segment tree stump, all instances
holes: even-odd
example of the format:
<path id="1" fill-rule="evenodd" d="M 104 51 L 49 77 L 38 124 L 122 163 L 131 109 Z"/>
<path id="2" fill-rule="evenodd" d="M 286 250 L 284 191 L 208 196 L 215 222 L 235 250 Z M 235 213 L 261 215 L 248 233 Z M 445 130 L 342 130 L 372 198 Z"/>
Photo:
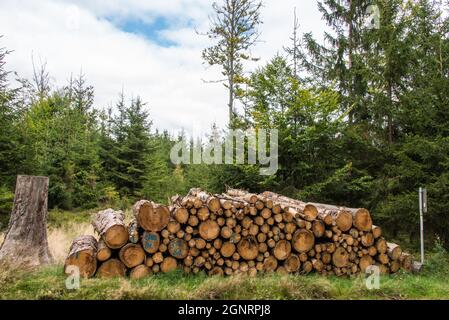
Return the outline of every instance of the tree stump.
<path id="1" fill-rule="evenodd" d="M 0 265 L 14 268 L 16 267 L 31 268 L 52 262 L 52 257 L 50 253 L 48 245 L 46 225 L 47 221 L 47 205 L 49 181 L 48 177 L 26 176 L 18 176 L 17 178 L 14 202 L 9 224 L 4 241 L 0 248 Z"/>

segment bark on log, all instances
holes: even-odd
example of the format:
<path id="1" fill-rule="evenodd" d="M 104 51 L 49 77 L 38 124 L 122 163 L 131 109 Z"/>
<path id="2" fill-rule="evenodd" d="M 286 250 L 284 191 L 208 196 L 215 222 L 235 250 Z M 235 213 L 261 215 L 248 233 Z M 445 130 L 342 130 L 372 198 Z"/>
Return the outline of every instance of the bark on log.
<path id="1" fill-rule="evenodd" d="M 136 220 L 134 220 L 130 222 L 128 226 L 129 242 L 133 243 L 135 244 L 139 242 L 139 228 L 138 224 Z"/>
<path id="2" fill-rule="evenodd" d="M 251 204 L 255 204 L 257 202 L 258 198 L 259 197 L 255 194 L 250 193 L 246 191 L 237 189 L 228 189 L 226 193 L 230 196 L 239 198 Z"/>
<path id="3" fill-rule="evenodd" d="M 68 267 L 74 266 L 79 268 L 79 275 L 85 278 L 90 278 L 95 274 L 97 267 L 97 260 L 96 256 L 97 252 L 97 240 L 92 236 L 78 236 L 72 243 L 70 248 L 69 253 L 65 261 L 64 268 L 64 272 L 67 274 L 71 274 L 72 270 Z"/>
<path id="4" fill-rule="evenodd" d="M 413 261 L 414 263 L 413 257 L 411 254 L 405 253 L 403 252 L 399 260 L 403 269 L 409 272 L 411 272 L 413 269 Z"/>
<path id="5" fill-rule="evenodd" d="M 220 200 L 216 197 L 211 195 L 206 192 L 201 190 L 201 189 L 194 188 L 189 191 L 189 195 L 199 198 L 202 202 L 204 204 L 205 204 L 210 211 L 215 213 L 216 212 L 221 208 Z"/>
<path id="6" fill-rule="evenodd" d="M 18 176 L 16 182 L 15 197 L 8 228 L 5 234 L 4 240 L 0 248 L 0 266 L 7 268 L 33 268 L 42 265 L 48 264 L 52 262 L 52 257 L 49 250 L 47 236 L 47 200 L 49 179 L 47 177 L 25 176 Z"/>
<path id="7" fill-rule="evenodd" d="M 399 245 L 392 243 L 387 243 L 388 249 L 388 256 L 393 260 L 399 260 L 400 256 L 401 258 L 402 250 Z"/>
<path id="8" fill-rule="evenodd" d="M 353 217 L 351 213 L 344 209 L 336 206 L 318 203 L 311 203 L 317 208 L 318 212 L 318 218 L 324 222 L 328 225 L 332 225 L 335 224 L 341 231 L 346 232 L 352 227 L 353 223 Z"/>
<path id="9" fill-rule="evenodd" d="M 129 241 L 129 236 L 128 231 L 124 223 L 124 215 L 123 211 L 115 211 L 112 209 L 107 209 L 97 213 L 92 223 L 93 226 L 97 232 L 103 239 L 108 247 L 112 249 L 118 249 L 125 245 Z"/>
<path id="10" fill-rule="evenodd" d="M 302 202 L 302 201 L 286 197 L 269 191 L 264 191 L 260 196 L 264 198 L 268 198 L 272 200 L 281 204 L 297 210 L 304 215 L 307 221 L 311 221 L 315 220 L 318 214 L 318 211 L 314 204 L 308 203 Z"/>

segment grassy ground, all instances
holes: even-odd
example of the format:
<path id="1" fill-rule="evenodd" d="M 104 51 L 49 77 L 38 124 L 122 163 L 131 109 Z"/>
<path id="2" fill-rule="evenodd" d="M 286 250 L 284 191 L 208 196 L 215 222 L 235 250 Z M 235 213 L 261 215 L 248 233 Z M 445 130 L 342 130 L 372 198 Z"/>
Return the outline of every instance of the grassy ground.
<path id="1" fill-rule="evenodd" d="M 362 276 L 351 279 L 331 277 L 321 277 L 316 275 L 300 276 L 285 276 L 275 275 L 259 276 L 254 278 L 234 276 L 225 278 L 215 277 L 208 277 L 204 274 L 187 276 L 177 272 L 169 274 L 160 274 L 136 281 L 125 279 L 112 279 L 108 280 L 96 279 L 81 280 L 80 290 L 69 290 L 65 288 L 65 277 L 62 273 L 62 266 L 52 266 L 35 273 L 21 274 L 3 274 L 0 278 L 0 299 L 7 299 L 449 299 L 449 274 L 432 274 L 427 271 L 419 275 L 401 273 L 391 276 L 381 277 L 379 290 L 368 290 L 365 285 L 365 281 Z"/>
<path id="2" fill-rule="evenodd" d="M 284 275 L 261 275 L 254 278 L 246 277 L 208 277 L 204 274 L 194 275 L 184 275 L 179 272 L 168 274 L 160 274 L 136 281 L 125 279 L 95 279 L 81 280 L 80 290 L 68 290 L 65 286 L 66 278 L 62 271 L 62 265 L 72 239 L 78 234 L 93 234 L 92 228 L 89 224 L 91 213 L 50 212 L 48 233 L 50 249 L 56 264 L 33 272 L 8 272 L 0 270 L 0 299 L 449 299 L 449 255 L 439 245 L 427 257 L 427 263 L 422 273 L 415 275 L 401 272 L 397 274 L 381 277 L 379 290 L 368 290 L 363 276 L 352 278 L 322 277 L 315 275 L 302 276 Z M 0 232 L 0 243 L 3 236 Z"/>

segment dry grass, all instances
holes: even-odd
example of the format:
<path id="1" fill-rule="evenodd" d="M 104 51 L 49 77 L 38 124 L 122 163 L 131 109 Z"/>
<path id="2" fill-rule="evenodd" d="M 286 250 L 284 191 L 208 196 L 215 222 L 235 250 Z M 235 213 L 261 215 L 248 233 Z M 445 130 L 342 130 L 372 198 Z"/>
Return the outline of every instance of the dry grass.
<path id="1" fill-rule="evenodd" d="M 55 262 L 55 263 L 59 264 L 63 263 L 66 257 L 69 250 L 71 244 L 74 238 L 80 235 L 95 235 L 93 227 L 88 223 L 74 223 L 62 228 L 50 228 L 48 231 L 48 238 L 49 248 Z"/>

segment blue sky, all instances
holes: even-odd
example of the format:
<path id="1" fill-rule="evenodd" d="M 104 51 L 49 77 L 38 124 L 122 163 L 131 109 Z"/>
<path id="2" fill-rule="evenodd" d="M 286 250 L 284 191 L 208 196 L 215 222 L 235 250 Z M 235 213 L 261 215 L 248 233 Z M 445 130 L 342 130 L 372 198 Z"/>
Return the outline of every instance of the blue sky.
<path id="1" fill-rule="evenodd" d="M 128 33 L 132 33 L 145 38 L 148 40 L 153 42 L 162 47 L 170 47 L 178 45 L 175 41 L 172 41 L 166 38 L 162 32 L 162 31 L 172 28 L 174 24 L 174 19 L 162 16 L 158 16 L 150 21 L 146 20 L 137 17 L 131 17 L 124 19 L 116 19 L 112 17 L 105 18 L 112 23 L 118 28 Z"/>

